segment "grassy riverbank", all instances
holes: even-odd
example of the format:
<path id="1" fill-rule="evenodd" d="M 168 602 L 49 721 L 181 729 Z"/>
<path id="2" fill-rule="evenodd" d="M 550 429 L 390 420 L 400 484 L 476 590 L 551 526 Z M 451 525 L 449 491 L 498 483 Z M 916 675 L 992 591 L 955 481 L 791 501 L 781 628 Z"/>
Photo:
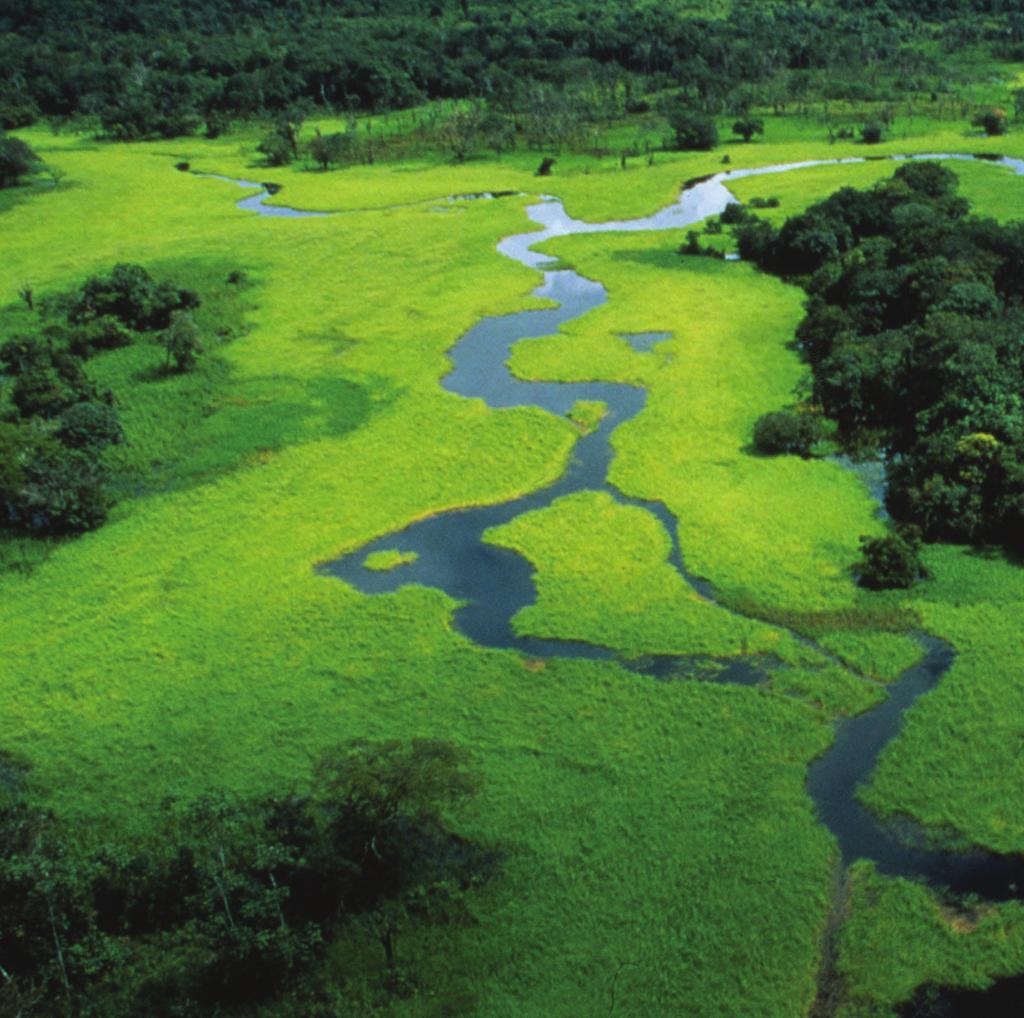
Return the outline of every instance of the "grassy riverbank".
<path id="1" fill-rule="evenodd" d="M 445 736 L 472 747 L 487 781 L 467 828 L 509 849 L 505 875 L 483 893 L 478 928 L 415 940 L 404 949 L 423 971 L 421 993 L 389 1005 L 392 1015 L 521 1015 L 648 1014 L 802 1016 L 811 1004 L 833 889 L 833 848 L 803 789 L 806 764 L 828 744 L 832 716 L 865 708 L 917 653 L 906 631 L 920 625 L 953 641 L 962 655 L 950 678 L 914 711 L 870 790 L 872 804 L 945 824 L 1003 850 L 1024 848 L 1012 796 L 1019 779 L 1011 710 L 1021 586 L 1017 568 L 949 548 L 930 555 L 935 579 L 909 597 L 867 595 L 849 575 L 859 535 L 881 528 L 861 481 L 832 463 L 752 457 L 749 431 L 759 413 L 791 403 L 803 370 L 789 345 L 802 294 L 744 266 L 676 256 L 678 235 L 598 235 L 550 241 L 547 249 L 608 288 L 610 301 L 554 338 L 520 343 L 512 366 L 527 377 L 629 381 L 649 387 L 649 406 L 616 434 L 612 480 L 631 496 L 663 500 L 677 516 L 687 567 L 712 581 L 730 611 L 693 596 L 667 566 L 668 537 L 652 514 L 582 493 L 509 524 L 492 538 L 520 549 L 538 566 L 539 601 L 516 620 L 522 632 L 595 639 L 631 654 L 689 651 L 719 656 L 769 652 L 782 658 L 767 689 L 649 681 L 604 662 L 535 662 L 473 646 L 450 628 L 451 600 L 421 587 L 371 599 L 315 572 L 316 564 L 421 517 L 460 505 L 501 502 L 557 477 L 579 433 L 571 422 L 526 409 L 495 411 L 440 389 L 448 348 L 480 316 L 532 306 L 537 275 L 492 253 L 499 237 L 528 229 L 521 199 L 447 203 L 446 195 L 498 189 L 538 191 L 532 152 L 454 166 L 423 162 L 326 173 L 255 170 L 237 138 L 114 147 L 32 131 L 25 136 L 68 176 L 54 191 L 38 187 L 3 211 L 6 300 L 26 281 L 40 293 L 66 288 L 120 260 L 180 273 L 188 265 L 211 288 L 233 267 L 250 275 L 203 373 L 172 393 L 135 385 L 153 349 L 102 355 L 92 369 L 124 399 L 128 463 L 148 480 L 101 531 L 59 546 L 33 573 L 0 575 L 4 646 L 0 675 L 0 745 L 30 758 L 43 795 L 95 831 L 111 823 L 143 832 L 157 801 L 222 786 L 257 792 L 306 772 L 311 755 L 346 737 Z M 885 1008 L 923 979 L 978 979 L 1024 962 L 1024 949 L 945 951 L 905 959 L 881 981 L 863 945 L 895 936 L 923 936 L 925 906 L 902 917 L 855 894 L 844 964 L 852 998 Z M 621 170 L 612 158 L 567 157 L 543 188 L 564 196 L 573 215 L 596 218 L 644 214 L 674 198 L 682 179 L 721 168 L 720 154 L 667 157 Z M 334 219 L 266 220 L 234 209 L 238 188 L 171 169 L 183 157 L 201 170 L 271 177 L 285 186 L 280 203 L 356 211 Z M 767 143 L 728 146 L 735 166 L 864 153 L 864 146 L 825 145 L 817 126 L 770 120 Z M 868 183 L 893 167 L 874 163 L 744 181 L 738 194 L 779 194 L 784 216 L 844 183 Z M 1024 181 L 987 164 L 954 164 L 978 209 L 1005 216 L 1023 207 Z M 993 148 L 997 143 L 922 123 L 878 151 Z M 340 948 L 330 966 L 353 985 L 353 1014 L 372 1014 L 377 963 Z M 868 679 L 824 662 L 780 627 L 813 635 Z M 653 330 L 673 333 L 651 353 L 634 353 L 619 334 Z M 899 882 L 879 881 L 886 896 L 920 895 Z M 1016 931 L 1020 915 L 1004 908 L 997 921 Z M 997 144 L 1024 154 L 1020 134 Z"/>

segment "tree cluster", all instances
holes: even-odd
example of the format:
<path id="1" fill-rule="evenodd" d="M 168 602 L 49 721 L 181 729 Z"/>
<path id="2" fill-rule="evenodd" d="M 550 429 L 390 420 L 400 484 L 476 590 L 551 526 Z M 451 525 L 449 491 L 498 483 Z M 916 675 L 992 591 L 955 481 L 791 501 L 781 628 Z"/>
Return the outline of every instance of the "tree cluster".
<path id="1" fill-rule="evenodd" d="M 451 826 L 450 812 L 478 789 L 465 752 L 450 743 L 418 739 L 410 743 L 347 743 L 321 757 L 307 787 L 254 798 L 221 793 L 187 803 L 165 802 L 158 827 L 143 845 L 122 841 L 83 844 L 65 822 L 35 805 L 10 757 L 0 761 L 0 1013 L 45 1017 L 215 1016 L 251 1012 L 252 1006 L 302 989 L 314 976 L 329 940 L 340 934 L 376 941 L 388 980 L 406 986 L 415 974 L 399 965 L 399 936 L 412 925 L 472 922 L 467 893 L 495 873 L 497 854 L 462 836 Z"/>
<path id="2" fill-rule="evenodd" d="M 937 162 L 910 161 L 869 191 L 844 188 L 776 229 L 762 221 L 737 228 L 740 252 L 774 273 L 799 279 L 809 292 L 806 315 L 796 335 L 813 374 L 813 399 L 837 424 L 841 440 L 854 447 L 878 448 L 887 462 L 887 508 L 898 522 L 918 527 L 924 539 L 1020 545 L 1024 528 L 1024 222 L 1006 224 L 968 215 L 968 203 L 956 194 L 957 176 Z"/>
<path id="3" fill-rule="evenodd" d="M 67 535 L 94 529 L 105 521 L 110 502 L 109 489 L 110 476 L 103 452 L 125 438 L 110 391 L 99 387 L 89 376 L 84 363 L 95 354 L 134 343 L 142 332 L 154 332 L 180 371 L 191 367 L 200 348 L 198 334 L 189 312 L 200 304 L 196 293 L 155 282 L 141 266 L 120 264 L 107 276 L 92 277 L 73 293 L 45 303 L 46 315 L 35 332 L 13 336 L 0 345 L 0 386 L 5 403 L 0 403 L 0 527 L 38 535 Z M 36 305 L 30 286 L 21 292 L 30 309 Z"/>

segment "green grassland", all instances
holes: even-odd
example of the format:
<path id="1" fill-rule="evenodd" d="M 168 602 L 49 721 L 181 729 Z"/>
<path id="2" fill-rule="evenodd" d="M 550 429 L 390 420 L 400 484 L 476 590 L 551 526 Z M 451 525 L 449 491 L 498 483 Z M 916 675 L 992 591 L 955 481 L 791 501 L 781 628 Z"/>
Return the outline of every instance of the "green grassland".
<path id="1" fill-rule="evenodd" d="M 449 203 L 445 196 L 494 189 L 539 191 L 531 152 L 449 166 L 433 159 L 316 174 L 300 167 L 263 171 L 285 187 L 278 202 L 347 212 L 335 219 L 267 220 L 235 210 L 238 187 L 173 171 L 173 163 L 253 178 L 251 137 L 110 146 L 34 131 L 24 136 L 68 178 L 21 195 L 2 211 L 7 299 L 27 280 L 41 293 L 66 288 L 118 261 L 137 261 L 176 279 L 191 271 L 210 308 L 211 351 L 200 374 L 181 381 L 149 380 L 157 349 L 135 347 L 96 358 L 90 368 L 119 394 L 130 444 L 118 454 L 137 485 L 101 531 L 57 546 L 34 571 L 1 573 L 0 744 L 31 759 L 42 795 L 96 831 L 111 823 L 143 835 L 156 802 L 220 785 L 251 792 L 295 780 L 322 747 L 349 737 L 443 736 L 473 747 L 487 784 L 465 827 L 509 851 L 504 875 L 477 900 L 478 928 L 413 939 L 405 950 L 423 961 L 423 991 L 388 1007 L 393 1015 L 598 1015 L 631 1014 L 801 1016 L 811 1005 L 835 883 L 833 846 L 803 789 L 807 763 L 828 745 L 832 716 L 867 708 L 919 653 L 908 632 L 921 627 L 953 641 L 961 655 L 949 678 L 913 711 L 868 792 L 872 806 L 911 814 L 1002 850 L 1021 850 L 1014 669 L 1024 591 L 1018 567 L 953 548 L 929 553 L 935 579 L 908 596 L 865 594 L 849 575 L 859 535 L 881 529 L 861 481 L 834 463 L 752 456 L 749 432 L 759 413 L 793 403 L 804 370 L 789 345 L 802 294 L 743 265 L 677 256 L 678 235 L 594 235 L 549 242 L 546 249 L 608 287 L 610 302 L 548 339 L 519 343 L 511 364 L 524 377 L 629 381 L 649 388 L 648 407 L 616 432 L 612 482 L 633 497 L 663 500 L 676 515 L 687 568 L 713 582 L 722 606 L 695 597 L 666 563 L 670 541 L 653 514 L 586 492 L 514 521 L 490 538 L 521 550 L 537 568 L 538 601 L 515 620 L 519 631 L 596 640 L 628 654 L 686 651 L 722 656 L 770 652 L 781 659 L 763 689 L 647 680 L 611 663 L 531 660 L 474 646 L 451 628 L 452 600 L 424 587 L 371 598 L 314 571 L 316 564 L 448 507 L 504 501 L 553 480 L 600 408 L 582 407 L 571 421 L 527 409 L 496 411 L 441 390 L 448 348 L 478 317 L 532 306 L 538 275 L 490 253 L 501 236 L 528 229 L 521 199 Z M 853 1013 L 883 1014 L 924 979 L 975 981 L 1024 967 L 1020 909 L 994 909 L 986 922 L 947 934 L 928 891 L 858 872 L 839 959 Z M 583 218 L 645 214 L 675 197 L 682 179 L 721 168 L 718 152 L 618 165 L 618 158 L 567 156 L 544 185 Z M 864 153 L 863 145 L 828 146 L 817 123 L 770 119 L 766 143 L 727 146 L 735 166 Z M 779 194 L 784 216 L 847 182 L 865 184 L 892 169 L 875 163 L 744 181 L 737 194 Z M 1024 183 L 985 163 L 954 164 L 978 210 L 1004 217 L 1023 207 Z M 879 151 L 1024 150 L 1021 134 L 994 142 L 918 121 Z M 331 964 L 361 995 L 373 968 L 340 946 Z M 880 970 L 869 946 L 915 939 L 921 948 Z M 631 351 L 621 332 L 672 332 L 651 354 Z M 843 669 L 787 632 L 807 634 L 849 666 Z M 229 294 L 223 279 L 235 267 L 248 271 L 249 285 Z M 368 988 L 351 1013 L 379 1013 Z"/>

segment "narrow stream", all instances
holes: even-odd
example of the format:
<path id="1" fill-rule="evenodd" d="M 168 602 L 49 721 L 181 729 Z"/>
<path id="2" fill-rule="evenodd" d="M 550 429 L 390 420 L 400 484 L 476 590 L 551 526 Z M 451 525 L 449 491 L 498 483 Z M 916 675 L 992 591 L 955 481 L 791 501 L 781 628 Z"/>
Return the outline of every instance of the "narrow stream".
<path id="1" fill-rule="evenodd" d="M 596 431 L 580 438 L 565 472 L 551 486 L 505 503 L 441 513 L 379 538 L 320 568 L 370 595 L 392 591 L 413 583 L 439 588 L 464 604 L 454 614 L 454 625 L 480 645 L 518 651 L 532 657 L 570 657 L 619 660 L 612 650 L 584 642 L 519 636 L 513 630 L 512 617 L 536 598 L 532 566 L 519 553 L 482 542 L 483 532 L 573 492 L 600 491 L 655 514 L 672 538 L 671 563 L 701 596 L 715 601 L 713 585 L 687 571 L 679 545 L 677 521 L 664 503 L 629 498 L 607 481 L 613 455 L 610 433 L 643 410 L 647 394 L 640 387 L 608 382 L 564 383 L 526 381 L 515 378 L 506 367 L 512 345 L 522 339 L 554 335 L 562 325 L 588 313 L 608 299 L 603 286 L 570 270 L 544 268 L 556 260 L 532 249 L 549 238 L 573 234 L 671 230 L 690 227 L 737 201 L 725 185 L 731 180 L 793 171 L 808 167 L 866 162 L 861 158 L 819 160 L 718 173 L 685 189 L 676 203 L 646 218 L 592 224 L 569 217 L 560 201 L 549 197 L 527 208 L 527 215 L 543 229 L 502 239 L 497 251 L 544 274 L 535 295 L 557 301 L 558 307 L 484 318 L 467 332 L 450 351 L 452 370 L 441 382 L 447 390 L 469 398 L 482 398 L 490 407 L 538 407 L 562 417 L 580 400 L 600 400 L 609 410 Z M 931 848 L 917 825 L 884 826 L 860 804 L 855 790 L 870 775 L 882 750 L 898 734 L 906 709 L 940 681 L 955 661 L 952 647 L 937 638 L 921 634 L 925 658 L 890 685 L 887 701 L 862 715 L 837 722 L 834 744 L 808 768 L 807 788 L 821 820 L 836 837 L 844 864 L 862 858 L 871 859 L 881 873 L 922 880 L 956 895 L 977 895 L 989 900 L 1017 899 L 1024 890 L 1023 860 L 984 852 L 960 853 Z M 632 670 L 663 679 L 682 677 L 704 666 L 708 659 L 689 656 L 657 656 L 619 663 Z M 716 681 L 751 684 L 767 680 L 766 662 L 750 658 L 724 660 Z M 237 204 L 264 215 L 293 216 L 321 215 L 265 204 L 271 193 L 257 183 L 236 180 L 242 187 L 264 189 Z M 363 564 L 372 551 L 393 550 L 416 553 L 416 560 L 391 571 L 372 571 Z M 1024 176 L 1024 161 L 1002 157 L 993 160 Z M 975 159 L 969 155 L 936 154 L 891 159 Z M 633 337 L 641 346 L 659 341 L 664 333 Z"/>

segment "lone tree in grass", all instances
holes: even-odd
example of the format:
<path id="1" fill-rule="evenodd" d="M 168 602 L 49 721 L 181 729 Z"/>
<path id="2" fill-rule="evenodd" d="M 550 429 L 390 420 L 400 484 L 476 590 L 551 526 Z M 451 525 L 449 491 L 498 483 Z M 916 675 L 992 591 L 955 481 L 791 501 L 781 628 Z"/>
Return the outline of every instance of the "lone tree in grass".
<path id="1" fill-rule="evenodd" d="M 353 137 L 350 133 L 340 132 L 324 135 L 318 127 L 308 145 L 309 153 L 323 171 L 329 170 L 332 164 L 341 162 L 348 158 L 353 148 Z"/>
<path id="2" fill-rule="evenodd" d="M 159 335 L 158 342 L 166 351 L 166 367 L 170 369 L 173 361 L 174 369 L 182 373 L 192 370 L 197 362 L 199 355 L 203 349 L 199 330 L 191 314 L 185 311 L 173 312 L 170 326 Z"/>
<path id="3" fill-rule="evenodd" d="M 736 120 L 732 126 L 732 133 L 742 137 L 744 142 L 749 143 L 755 135 L 764 135 L 764 124 L 763 119 L 745 116 Z"/>
<path id="4" fill-rule="evenodd" d="M 705 114 L 695 111 L 678 101 L 670 104 L 665 110 L 665 116 L 674 134 L 675 149 L 706 151 L 714 148 L 718 141 L 718 132 L 714 120 Z"/>
<path id="5" fill-rule="evenodd" d="M 790 411 L 777 411 L 762 415 L 757 421 L 754 428 L 754 445 L 758 452 L 768 455 L 793 454 L 806 458 L 810 456 L 813 446 L 821 437 L 821 422 L 815 414 Z"/>
<path id="6" fill-rule="evenodd" d="M 921 579 L 927 577 L 928 573 L 920 557 L 921 542 L 917 534 L 910 529 L 903 533 L 895 533 L 875 538 L 865 536 L 861 538 L 861 559 L 856 568 L 860 585 L 872 590 L 903 589 L 911 587 Z"/>

